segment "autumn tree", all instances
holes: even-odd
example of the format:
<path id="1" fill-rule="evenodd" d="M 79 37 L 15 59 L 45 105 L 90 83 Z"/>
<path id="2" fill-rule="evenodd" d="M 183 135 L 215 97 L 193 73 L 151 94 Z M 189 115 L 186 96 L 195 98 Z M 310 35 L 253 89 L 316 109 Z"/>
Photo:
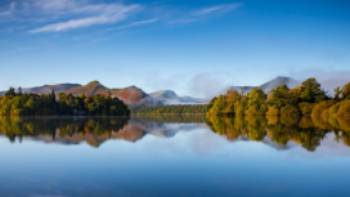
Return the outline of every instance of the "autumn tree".
<path id="1" fill-rule="evenodd" d="M 267 109 L 266 104 L 266 99 L 267 97 L 265 93 L 259 88 L 254 88 L 248 93 L 247 98 L 247 106 L 246 113 L 249 114 L 253 115 L 254 114 L 264 115 Z"/>

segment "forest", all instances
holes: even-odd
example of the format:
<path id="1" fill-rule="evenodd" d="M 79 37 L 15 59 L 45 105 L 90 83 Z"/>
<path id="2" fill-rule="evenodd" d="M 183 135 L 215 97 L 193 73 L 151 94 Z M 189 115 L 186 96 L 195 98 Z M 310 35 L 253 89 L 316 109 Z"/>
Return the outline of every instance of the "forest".
<path id="1" fill-rule="evenodd" d="M 266 118 L 267 124 L 272 125 L 280 124 L 290 126 L 301 124 L 311 124 L 317 128 L 334 130 L 338 129 L 349 130 L 350 114 L 350 83 L 345 84 L 342 88 L 336 88 L 332 97 L 322 90 L 320 85 L 315 78 L 309 78 L 300 85 L 294 88 L 290 89 L 285 85 L 279 86 L 266 94 L 259 88 L 252 89 L 249 93 L 243 94 L 233 90 L 228 91 L 226 94 L 218 96 L 211 100 L 206 115 L 208 122 L 216 122 L 218 118 L 223 117 L 228 118 L 235 122 L 251 121 L 260 117 Z"/>
<path id="2" fill-rule="evenodd" d="M 0 97 L 0 116 L 72 116 L 120 116 L 129 116 L 130 112 L 127 106 L 122 101 L 117 98 L 106 97 L 98 95 L 90 97 L 82 96 L 75 96 L 68 94 L 61 93 L 57 96 L 54 91 L 50 94 L 36 95 L 38 94 L 23 94 L 20 90 L 16 92 L 12 87 L 4 94 L 6 95 Z"/>

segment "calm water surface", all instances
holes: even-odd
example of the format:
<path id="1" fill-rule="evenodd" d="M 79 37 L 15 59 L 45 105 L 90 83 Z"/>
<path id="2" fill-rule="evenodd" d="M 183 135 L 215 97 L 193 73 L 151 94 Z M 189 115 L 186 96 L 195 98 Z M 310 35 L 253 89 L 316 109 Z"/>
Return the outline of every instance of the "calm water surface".
<path id="1" fill-rule="evenodd" d="M 313 148 L 306 148 L 297 140 L 290 140 L 282 145 L 275 142 L 266 135 L 262 140 L 254 141 L 244 137 L 238 137 L 229 141 L 227 137 L 214 133 L 205 123 L 164 123 L 135 120 L 116 120 L 96 119 L 92 120 L 74 119 L 65 120 L 37 119 L 35 120 L 5 120 L 0 123 L 1 136 L 0 141 L 0 196 L 31 196 L 35 197 L 88 196 L 277 196 L 350 196 L 350 148 L 332 132 L 326 132 Z"/>

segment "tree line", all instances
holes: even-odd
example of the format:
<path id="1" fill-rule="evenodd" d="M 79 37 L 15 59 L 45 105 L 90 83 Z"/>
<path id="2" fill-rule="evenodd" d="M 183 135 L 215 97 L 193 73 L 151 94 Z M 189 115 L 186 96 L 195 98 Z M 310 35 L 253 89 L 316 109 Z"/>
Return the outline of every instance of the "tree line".
<path id="1" fill-rule="evenodd" d="M 129 116 L 130 112 L 127 106 L 122 101 L 117 98 L 107 97 L 99 95 L 90 97 L 82 96 L 75 96 L 68 94 L 61 93 L 57 96 L 53 90 L 50 94 L 44 94 L 40 95 L 36 94 L 24 94 L 21 90 L 15 91 L 15 88 L 11 88 L 4 94 L 6 95 L 0 97 L 0 116 L 54 116 L 58 115 L 75 116 Z"/>
<path id="2" fill-rule="evenodd" d="M 274 89 L 267 94 L 259 88 L 254 88 L 249 93 L 244 94 L 234 90 L 229 90 L 226 94 L 217 96 L 210 102 L 206 116 L 209 121 L 218 117 L 230 117 L 241 120 L 253 119 L 259 116 L 263 116 L 267 118 L 269 124 L 276 124 L 281 123 L 285 125 L 294 125 L 299 123 L 305 117 L 310 117 L 314 125 L 321 128 L 335 128 L 346 127 L 348 122 L 350 122 L 350 83 L 345 84 L 342 88 L 337 88 L 333 97 L 328 96 L 325 91 L 322 90 L 320 85 L 315 78 L 309 78 L 303 82 L 297 87 L 290 89 L 285 85 L 280 86 Z"/>

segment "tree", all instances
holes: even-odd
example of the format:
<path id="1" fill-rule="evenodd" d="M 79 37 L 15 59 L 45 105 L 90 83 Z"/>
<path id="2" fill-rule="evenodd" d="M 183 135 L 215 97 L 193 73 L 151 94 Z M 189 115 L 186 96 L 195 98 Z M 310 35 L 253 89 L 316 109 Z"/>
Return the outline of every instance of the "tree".
<path id="1" fill-rule="evenodd" d="M 224 110 L 223 110 L 225 114 L 230 115 L 234 115 L 235 113 L 235 104 L 240 101 L 241 97 L 241 96 L 237 91 L 233 90 L 229 90 L 225 96 L 225 105 L 226 105 Z"/>
<path id="2" fill-rule="evenodd" d="M 22 87 L 18 87 L 17 92 L 17 94 L 22 95 L 23 94 L 23 90 Z"/>
<path id="3" fill-rule="evenodd" d="M 12 87 L 8 88 L 10 89 L 5 93 L 5 96 L 10 97 L 16 96 L 16 92 L 14 88 Z"/>
<path id="4" fill-rule="evenodd" d="M 246 113 L 253 115 L 255 114 L 259 114 L 264 115 L 267 109 L 266 104 L 266 99 L 267 97 L 265 93 L 259 88 L 254 88 L 248 93 L 247 98 L 247 109 Z"/>
<path id="5" fill-rule="evenodd" d="M 300 101 L 308 102 L 315 103 L 313 102 L 318 102 L 326 99 L 327 97 L 325 92 L 321 89 L 321 85 L 319 84 L 315 78 L 310 78 L 306 80 L 305 80 L 297 90 Z"/>
<path id="6" fill-rule="evenodd" d="M 336 87 L 334 91 L 335 93 L 334 99 L 339 100 L 341 99 L 342 95 L 342 89 L 339 87 L 337 87 L 337 89 Z"/>
<path id="7" fill-rule="evenodd" d="M 208 113 L 209 116 L 223 115 L 223 112 L 225 108 L 225 96 L 223 95 L 221 95 L 213 99 L 213 101 L 209 110 Z"/>
<path id="8" fill-rule="evenodd" d="M 84 96 L 77 96 L 61 94 L 60 93 L 58 101 L 53 90 L 49 95 L 24 94 L 16 94 L 11 90 L 6 93 L 7 96 L 1 97 L 0 102 L 0 115 L 5 116 L 16 116 L 31 115 L 35 116 L 54 115 L 102 115 L 111 116 L 109 115 L 118 116 L 129 116 L 130 111 L 126 105 L 120 100 L 116 98 L 107 97 L 99 96 L 94 96 L 88 99 Z M 93 107 L 89 106 L 92 104 Z"/>
<path id="9" fill-rule="evenodd" d="M 285 84 L 274 89 L 270 92 L 268 96 L 267 103 L 272 106 L 276 106 L 276 107 L 280 108 L 284 106 L 289 104 L 291 105 L 296 104 L 297 100 L 293 94 L 291 93 L 289 89 Z"/>
<path id="10" fill-rule="evenodd" d="M 350 99 L 350 83 L 346 83 L 348 84 L 345 84 L 341 91 L 342 99 Z"/>

